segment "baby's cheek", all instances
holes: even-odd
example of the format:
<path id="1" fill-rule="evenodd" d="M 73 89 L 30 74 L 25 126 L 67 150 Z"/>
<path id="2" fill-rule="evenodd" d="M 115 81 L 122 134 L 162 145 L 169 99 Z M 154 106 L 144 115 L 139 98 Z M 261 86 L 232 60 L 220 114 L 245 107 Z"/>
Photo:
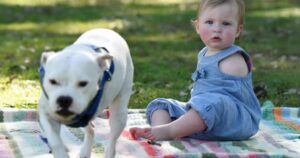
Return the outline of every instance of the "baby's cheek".
<path id="1" fill-rule="evenodd" d="M 209 37 L 209 31 L 210 30 L 206 29 L 203 28 L 199 30 L 199 32 L 200 38 L 203 39 L 201 40 L 205 42 L 208 41 Z"/>
<path id="2" fill-rule="evenodd" d="M 235 39 L 235 33 L 230 31 L 226 32 L 224 34 L 224 40 L 228 41 L 229 42 L 233 42 Z"/>

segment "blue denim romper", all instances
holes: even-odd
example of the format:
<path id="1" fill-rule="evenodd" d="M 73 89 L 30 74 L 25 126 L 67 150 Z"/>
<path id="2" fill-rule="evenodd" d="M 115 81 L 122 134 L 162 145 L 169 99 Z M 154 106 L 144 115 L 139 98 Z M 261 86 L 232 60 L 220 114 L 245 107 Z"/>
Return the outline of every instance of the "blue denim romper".
<path id="1" fill-rule="evenodd" d="M 252 70 L 251 72 L 252 64 L 249 55 L 241 48 L 233 44 L 232 46 L 213 56 L 204 56 L 208 49 L 203 47 L 198 56 L 197 70 L 192 75 L 192 79 L 194 82 L 191 92 L 191 98 L 186 102 L 182 102 L 172 99 L 159 98 L 154 100 L 148 104 L 146 114 L 147 120 L 151 125 L 151 118 L 154 111 L 159 109 L 163 109 L 169 112 L 171 118 L 175 120 L 185 113 L 191 108 L 198 112 L 200 116 L 204 121 L 208 128 L 203 132 L 194 134 L 188 137 L 204 140 L 242 140 L 247 139 L 254 135 L 258 131 L 261 114 L 260 105 L 253 90 L 252 81 Z M 219 66 L 220 61 L 236 53 L 240 53 L 244 58 L 248 66 L 249 72 L 245 77 L 238 77 L 225 74 L 220 71 Z"/>

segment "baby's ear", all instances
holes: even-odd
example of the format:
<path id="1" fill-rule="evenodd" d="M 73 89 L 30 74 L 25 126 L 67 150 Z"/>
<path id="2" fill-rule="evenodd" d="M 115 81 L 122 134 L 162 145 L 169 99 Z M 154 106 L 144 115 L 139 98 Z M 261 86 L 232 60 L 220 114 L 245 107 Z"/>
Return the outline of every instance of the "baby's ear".
<path id="1" fill-rule="evenodd" d="M 46 63 L 49 59 L 50 58 L 54 56 L 55 54 L 56 53 L 52 51 L 50 52 L 43 52 L 41 56 L 40 63 L 41 65 L 45 65 Z"/>
<path id="2" fill-rule="evenodd" d="M 110 65 L 110 62 L 108 61 L 112 60 L 113 56 L 112 56 L 108 54 L 104 54 L 106 55 L 102 55 L 97 58 L 98 63 L 100 67 L 102 70 L 106 70 L 109 69 Z"/>

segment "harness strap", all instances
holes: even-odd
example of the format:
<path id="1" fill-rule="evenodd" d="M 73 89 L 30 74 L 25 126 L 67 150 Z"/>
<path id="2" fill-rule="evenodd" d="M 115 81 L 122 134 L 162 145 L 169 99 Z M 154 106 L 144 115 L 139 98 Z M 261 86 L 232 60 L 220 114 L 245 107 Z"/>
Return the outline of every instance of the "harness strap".
<path id="1" fill-rule="evenodd" d="M 43 85 L 45 73 L 45 70 L 43 66 L 40 66 L 39 70 L 40 78 L 40 82 L 42 90 L 46 98 L 49 99 L 48 94 L 47 94 Z"/>

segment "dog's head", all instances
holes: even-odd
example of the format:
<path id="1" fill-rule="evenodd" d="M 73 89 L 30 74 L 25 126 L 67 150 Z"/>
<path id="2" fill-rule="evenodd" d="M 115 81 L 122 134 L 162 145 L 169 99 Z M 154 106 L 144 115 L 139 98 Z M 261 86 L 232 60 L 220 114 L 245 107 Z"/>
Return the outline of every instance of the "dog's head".
<path id="1" fill-rule="evenodd" d="M 113 57 L 106 53 L 95 53 L 93 50 L 86 47 L 73 47 L 71 46 L 57 53 L 51 52 L 46 52 L 42 54 L 41 61 L 41 65 L 44 69 L 45 73 L 43 78 L 42 85 L 44 89 L 45 96 L 47 96 L 48 104 L 48 113 L 57 120 L 61 122 L 66 124 L 70 123 L 72 118 L 76 115 L 82 113 L 87 107 L 91 101 L 95 96 L 99 88 L 99 81 L 102 77 L 104 69 L 105 71 L 109 66 L 110 61 Z"/>

